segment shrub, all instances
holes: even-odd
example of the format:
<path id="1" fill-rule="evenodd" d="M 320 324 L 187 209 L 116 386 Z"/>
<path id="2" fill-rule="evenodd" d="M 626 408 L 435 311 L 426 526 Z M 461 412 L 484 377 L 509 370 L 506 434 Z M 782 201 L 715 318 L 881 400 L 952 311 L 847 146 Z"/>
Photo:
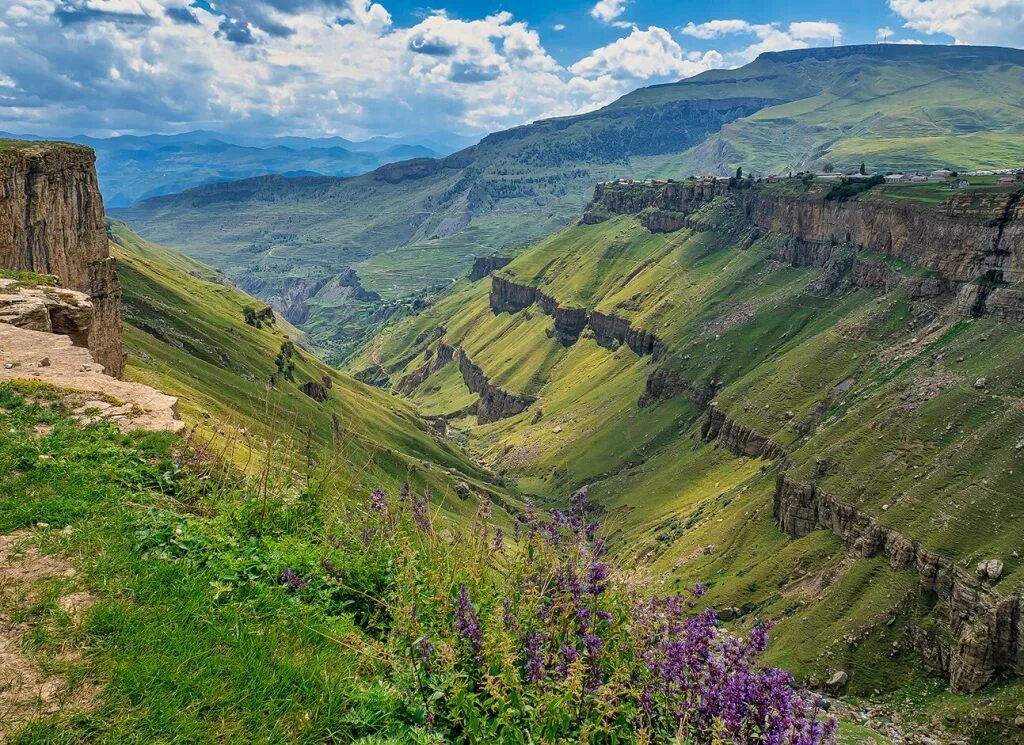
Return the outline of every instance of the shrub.
<path id="1" fill-rule="evenodd" d="M 798 689 L 788 673 L 758 663 L 768 639 L 768 625 L 758 625 L 746 639 L 720 630 L 714 610 L 697 608 L 703 589 L 698 585 L 683 595 L 647 598 L 636 583 L 608 567 L 598 524 L 590 520 L 586 491 L 574 495 L 569 510 L 544 517 L 529 507 L 507 545 L 503 532 L 490 526 L 490 506 L 483 502 L 470 529 L 462 533 L 436 532 L 429 518 L 429 493 L 419 497 L 406 485 L 393 505 L 381 490 L 373 493 L 369 510 L 349 522 L 351 534 L 337 538 L 324 563 L 331 584 L 384 643 L 377 652 L 411 720 L 444 742 L 551 743 L 764 743 L 806 745 L 833 741 L 834 721 L 823 716 L 817 696 Z M 293 591 L 316 593 L 315 581 L 300 586 L 291 575 L 283 583 Z M 380 623 L 390 622 L 388 633 L 380 637 Z"/>

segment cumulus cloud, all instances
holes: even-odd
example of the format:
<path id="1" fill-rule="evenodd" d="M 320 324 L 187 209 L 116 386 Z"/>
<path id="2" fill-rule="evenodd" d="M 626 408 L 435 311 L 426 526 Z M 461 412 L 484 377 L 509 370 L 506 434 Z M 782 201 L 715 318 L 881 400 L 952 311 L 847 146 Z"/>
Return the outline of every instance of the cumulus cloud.
<path id="1" fill-rule="evenodd" d="M 626 0 L 599 0 L 592 8 L 590 12 L 591 16 L 603 23 L 612 23 L 624 13 L 626 4 Z"/>
<path id="2" fill-rule="evenodd" d="M 820 43 L 834 40 L 838 43 L 842 38 L 842 29 L 838 24 L 827 21 L 803 21 L 791 23 L 787 27 L 779 23 L 754 24 L 742 19 L 719 19 L 697 24 L 691 22 L 681 29 L 682 33 L 699 39 L 708 40 L 734 35 L 744 35 L 754 37 L 755 41 L 742 49 L 731 52 L 725 56 L 726 63 L 733 65 L 748 62 L 765 52 L 807 48 L 814 42 Z"/>
<path id="3" fill-rule="evenodd" d="M 198 128 L 265 134 L 340 134 L 351 137 L 444 130 L 478 134 L 548 116 L 565 115 L 596 108 L 640 85 L 671 81 L 736 62 L 720 52 L 687 50 L 663 27 L 633 28 L 615 40 L 564 66 L 546 51 L 536 30 L 507 12 L 469 19 L 451 17 L 443 11 L 427 10 L 412 24 L 397 25 L 384 5 L 370 0 L 219 0 L 215 3 L 186 0 L 0 0 L 0 129 L 47 134 L 177 131 Z M 826 31 L 796 24 L 783 32 L 796 42 Z M 609 17 L 614 24 L 624 6 L 620 0 Z M 715 38 L 712 25 L 700 32 Z"/>
<path id="4" fill-rule="evenodd" d="M 1024 0 L 889 0 L 889 8 L 904 20 L 904 27 L 927 34 L 944 34 L 950 36 L 959 44 L 982 44 L 1020 46 L 1024 40 Z"/>

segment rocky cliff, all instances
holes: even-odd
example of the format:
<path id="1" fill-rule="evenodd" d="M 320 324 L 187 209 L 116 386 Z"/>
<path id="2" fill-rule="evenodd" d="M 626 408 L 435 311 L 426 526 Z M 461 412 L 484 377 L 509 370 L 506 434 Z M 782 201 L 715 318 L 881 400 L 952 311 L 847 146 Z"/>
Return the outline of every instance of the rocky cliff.
<path id="1" fill-rule="evenodd" d="M 492 384 L 479 366 L 475 364 L 461 348 L 457 355 L 460 372 L 467 387 L 470 391 L 479 395 L 476 411 L 480 423 L 486 423 L 521 413 L 534 402 L 534 398 L 512 393 Z"/>
<path id="2" fill-rule="evenodd" d="M 485 257 L 475 257 L 473 266 L 471 270 L 469 278 L 471 282 L 475 282 L 502 268 L 507 265 L 512 261 L 512 257 L 492 256 Z"/>
<path id="3" fill-rule="evenodd" d="M 652 232 L 689 228 L 739 232 L 746 226 L 748 239 L 755 236 L 749 229 L 786 237 L 776 247 L 777 258 L 797 266 L 813 266 L 840 271 L 853 270 L 852 281 L 859 286 L 906 290 L 914 297 L 929 297 L 982 282 L 990 289 L 973 292 L 972 302 L 963 303 L 975 316 L 988 313 L 1005 318 L 1024 317 L 1024 292 L 1013 286 L 1024 282 L 1024 207 L 1019 192 L 1012 190 L 953 193 L 939 205 L 878 197 L 848 200 L 828 200 L 819 195 L 799 195 L 760 185 L 699 181 L 695 182 L 598 185 L 582 221 L 595 223 L 616 214 L 637 214 Z M 694 213 L 718 198 L 733 218 L 716 225 L 695 217 Z M 909 273 L 896 268 L 896 261 L 904 264 Z M 879 261 L 877 256 L 890 257 L 890 263 Z M 833 290 L 842 285 L 832 278 Z"/>
<path id="4" fill-rule="evenodd" d="M 586 308 L 561 306 L 555 298 L 531 286 L 517 283 L 501 276 L 493 276 L 490 294 L 490 306 L 496 313 L 503 312 L 515 313 L 537 303 L 542 311 L 553 318 L 555 332 L 559 340 L 568 345 L 574 343 L 588 323 L 588 316 Z"/>
<path id="5" fill-rule="evenodd" d="M 0 381 L 30 381 L 44 383 L 60 389 L 65 403 L 81 422 L 109 421 L 125 431 L 135 429 L 180 432 L 185 426 L 178 417 L 176 398 L 165 395 L 147 386 L 118 380 L 106 374 L 102 365 L 88 347 L 90 332 L 95 321 L 93 304 L 87 294 L 61 288 L 10 279 L 0 279 Z"/>
<path id="6" fill-rule="evenodd" d="M 640 356 L 650 355 L 655 359 L 659 359 L 666 349 L 664 343 L 654 334 L 644 329 L 633 326 L 629 320 L 617 315 L 592 311 L 589 316 L 588 324 L 594 332 L 595 339 L 601 346 L 612 347 L 623 343 Z"/>
<path id="7" fill-rule="evenodd" d="M 88 345 L 94 357 L 111 375 L 120 377 L 124 366 L 121 325 L 120 290 L 105 234 L 103 204 L 98 188 L 94 154 L 86 148 L 58 143 L 13 143 L 6 141 L 0 145 L 0 267 L 58 276 L 61 286 L 87 294 L 93 306 L 93 318 L 88 334 Z"/>
<path id="8" fill-rule="evenodd" d="M 735 455 L 771 459 L 780 458 L 786 455 L 786 450 L 769 438 L 730 418 L 712 404 L 706 411 L 701 428 L 701 436 L 704 441 L 715 441 Z"/>
<path id="9" fill-rule="evenodd" d="M 1002 597 L 992 585 L 993 577 L 969 573 L 946 558 L 931 552 L 812 484 L 801 484 L 780 473 L 774 499 L 774 512 L 780 529 L 794 536 L 801 536 L 817 529 L 830 530 L 842 539 L 848 550 L 865 557 L 883 554 L 893 570 L 913 570 L 919 575 L 921 591 L 938 599 L 937 614 L 949 631 L 950 638 L 934 637 L 928 639 L 927 646 L 939 645 L 937 652 L 929 655 L 937 672 L 947 676 L 954 691 L 975 692 L 1001 674 L 1023 674 L 1024 669 L 1024 600 L 1018 596 Z"/>
<path id="10" fill-rule="evenodd" d="M 420 385 L 432 374 L 454 360 L 456 348 L 439 340 L 435 346 L 426 348 L 423 354 L 426 363 L 401 379 L 395 388 L 400 392 L 407 395 Z"/>

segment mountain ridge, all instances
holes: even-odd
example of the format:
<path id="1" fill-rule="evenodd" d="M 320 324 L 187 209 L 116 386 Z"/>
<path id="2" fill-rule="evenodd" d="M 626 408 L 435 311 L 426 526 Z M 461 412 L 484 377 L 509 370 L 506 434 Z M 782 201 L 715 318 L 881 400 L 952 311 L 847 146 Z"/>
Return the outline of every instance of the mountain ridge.
<path id="1" fill-rule="evenodd" d="M 547 120 L 488 135 L 477 144 L 444 158 L 403 161 L 349 179 L 249 180 L 235 185 L 213 185 L 114 211 L 141 233 L 218 266 L 244 286 L 246 276 L 259 276 L 267 297 L 289 295 L 288 285 L 354 268 L 366 288 L 399 305 L 451 283 L 469 269 L 474 257 L 509 252 L 570 223 L 583 208 L 595 182 L 627 174 L 642 177 L 681 177 L 700 172 L 733 173 L 737 166 L 761 174 L 821 168 L 856 168 L 865 160 L 872 169 L 1002 167 L 1024 158 L 1023 109 L 1007 91 L 1024 90 L 1024 57 L 1019 49 L 869 45 L 765 54 L 740 69 L 710 71 L 680 82 L 640 89 L 595 112 Z M 382 306 L 342 304 L 311 296 L 304 327 L 335 361 L 346 358 L 377 328 Z"/>

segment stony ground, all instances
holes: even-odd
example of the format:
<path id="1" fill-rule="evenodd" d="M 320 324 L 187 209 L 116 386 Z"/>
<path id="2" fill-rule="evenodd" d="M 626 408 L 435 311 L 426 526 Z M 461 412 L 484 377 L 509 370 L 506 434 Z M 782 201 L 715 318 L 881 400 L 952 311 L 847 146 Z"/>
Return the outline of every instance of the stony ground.
<path id="1" fill-rule="evenodd" d="M 102 366 L 94 361 L 88 349 L 73 346 L 70 337 L 25 329 L 0 323 L 0 380 L 27 380 L 50 385 L 60 389 L 74 392 L 69 403 L 71 410 L 85 421 L 104 419 L 117 424 L 122 430 L 136 429 L 179 432 L 186 427 L 177 414 L 177 399 L 144 385 L 115 379 L 105 374 Z"/>
<path id="2" fill-rule="evenodd" d="M 28 611 L 39 602 L 50 584 L 60 593 L 55 605 L 73 629 L 94 600 L 92 595 L 75 587 L 76 570 L 64 556 L 42 554 L 35 543 L 33 531 L 24 530 L 0 536 L 0 743 L 6 742 L 13 733 L 35 718 L 62 711 L 69 712 L 88 708 L 96 699 L 98 687 L 89 681 L 72 687 L 65 676 L 53 671 L 50 664 L 45 665 L 31 653 L 31 636 L 41 622 L 40 617 Z M 55 663 L 73 664 L 80 654 L 73 644 L 63 645 Z M 35 532 L 40 534 L 49 527 L 40 523 Z"/>

